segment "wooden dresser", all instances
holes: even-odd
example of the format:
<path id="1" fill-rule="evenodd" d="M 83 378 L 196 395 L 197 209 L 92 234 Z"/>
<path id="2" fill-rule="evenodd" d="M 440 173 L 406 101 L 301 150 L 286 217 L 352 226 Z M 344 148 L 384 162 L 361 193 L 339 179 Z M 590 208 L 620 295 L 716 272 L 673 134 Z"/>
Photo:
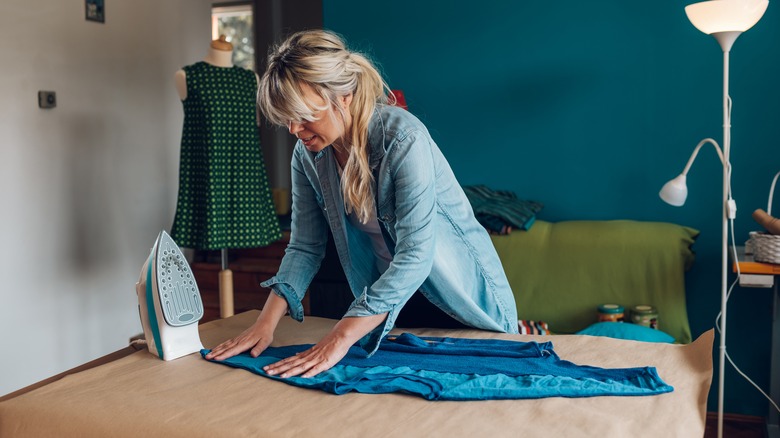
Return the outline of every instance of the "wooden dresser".
<path id="1" fill-rule="evenodd" d="M 281 239 L 265 247 L 246 249 L 235 249 L 228 252 L 228 267 L 232 271 L 235 307 L 236 314 L 250 310 L 262 308 L 271 290 L 260 286 L 260 283 L 274 276 L 278 269 L 290 236 L 290 231 L 284 231 Z M 220 251 L 199 251 L 191 266 L 193 273 L 198 285 L 204 305 L 204 316 L 201 323 L 219 318 L 219 285 L 218 276 L 221 269 L 221 256 Z M 305 315 L 310 315 L 309 301 L 307 295 L 303 302 Z"/>

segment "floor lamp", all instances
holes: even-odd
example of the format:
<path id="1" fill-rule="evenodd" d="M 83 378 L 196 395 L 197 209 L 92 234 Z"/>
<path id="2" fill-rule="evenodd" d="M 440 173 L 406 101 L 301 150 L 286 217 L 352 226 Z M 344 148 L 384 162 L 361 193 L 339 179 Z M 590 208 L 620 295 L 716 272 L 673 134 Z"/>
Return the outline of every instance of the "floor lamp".
<path id="1" fill-rule="evenodd" d="M 701 146 L 709 142 L 715 146 L 723 165 L 723 187 L 721 299 L 718 394 L 718 438 L 723 437 L 723 417 L 726 338 L 727 285 L 728 265 L 728 221 L 736 216 L 736 206 L 730 195 L 731 170 L 730 157 L 731 138 L 730 133 L 730 121 L 731 103 L 728 91 L 729 65 L 729 53 L 734 42 L 741 33 L 749 29 L 759 21 L 768 6 L 768 0 L 711 0 L 688 5 L 685 9 L 688 18 L 697 29 L 714 37 L 721 46 L 723 53 L 723 149 L 712 139 L 702 140 L 697 146 L 682 174 L 665 184 L 660 193 L 662 199 L 671 205 L 682 206 L 687 196 L 686 176 Z"/>

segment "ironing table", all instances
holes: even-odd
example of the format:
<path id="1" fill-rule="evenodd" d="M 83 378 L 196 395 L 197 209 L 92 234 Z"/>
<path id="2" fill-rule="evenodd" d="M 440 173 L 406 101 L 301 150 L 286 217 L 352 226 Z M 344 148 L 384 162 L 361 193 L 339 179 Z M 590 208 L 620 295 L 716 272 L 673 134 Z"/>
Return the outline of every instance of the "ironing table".
<path id="1" fill-rule="evenodd" d="M 299 388 L 236 369 L 208 362 L 196 353 L 166 363 L 145 350 L 120 352 L 106 362 L 0 401 L 0 436 L 6 437 L 118 437 L 163 436 L 169 437 L 352 436 L 399 437 L 422 436 L 538 436 L 539 431 L 551 436 L 635 436 L 650 433 L 661 436 L 703 436 L 705 425 L 706 401 L 712 376 L 712 329 L 688 345 L 658 344 L 579 335 L 538 336 L 501 334 L 474 330 L 406 329 L 416 335 L 544 341 L 552 341 L 560 358 L 577 363 L 610 368 L 653 366 L 674 391 L 670 393 L 644 397 L 547 398 L 532 400 L 501 400 L 458 402 L 432 402 L 408 394 L 347 394 L 338 396 L 310 389 Z M 314 343 L 334 325 L 336 321 L 308 316 L 302 324 L 283 317 L 272 345 Z M 208 349 L 246 329 L 259 316 L 256 310 L 203 324 L 200 328 L 203 345 Z"/>

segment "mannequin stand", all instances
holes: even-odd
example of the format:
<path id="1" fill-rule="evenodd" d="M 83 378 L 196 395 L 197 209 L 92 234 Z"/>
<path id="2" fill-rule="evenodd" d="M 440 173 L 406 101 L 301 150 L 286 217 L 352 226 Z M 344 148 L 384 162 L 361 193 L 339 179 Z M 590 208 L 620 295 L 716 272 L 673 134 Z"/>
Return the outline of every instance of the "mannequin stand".
<path id="1" fill-rule="evenodd" d="M 232 271 L 228 267 L 228 260 L 227 249 L 221 249 L 221 267 L 222 269 L 219 274 L 219 287 L 220 309 L 220 318 L 226 318 L 234 315 L 234 305 L 233 282 Z"/>

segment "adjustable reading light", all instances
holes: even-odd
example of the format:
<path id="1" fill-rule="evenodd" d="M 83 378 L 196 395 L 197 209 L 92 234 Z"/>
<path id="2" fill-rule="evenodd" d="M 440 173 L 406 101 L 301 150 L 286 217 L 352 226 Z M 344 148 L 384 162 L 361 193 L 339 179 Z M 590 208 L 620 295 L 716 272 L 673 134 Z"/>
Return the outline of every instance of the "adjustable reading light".
<path id="1" fill-rule="evenodd" d="M 734 218 L 736 213 L 735 203 L 730 197 L 730 181 L 731 177 L 730 150 L 731 143 L 730 130 L 731 101 L 728 93 L 729 53 L 734 42 L 741 33 L 749 29 L 760 20 L 768 6 L 768 0 L 711 0 L 688 5 L 685 9 L 687 15 L 692 24 L 701 31 L 714 37 L 721 46 L 723 53 L 723 146 L 722 150 L 714 140 L 706 139 L 699 143 L 682 174 L 665 185 L 659 194 L 663 200 L 674 206 L 682 206 L 687 196 L 686 175 L 700 148 L 705 142 L 711 142 L 717 150 L 723 165 L 722 250 L 721 283 L 721 300 L 718 399 L 718 437 L 723 438 L 723 415 L 726 338 L 727 285 L 728 265 L 728 220 Z"/>
<path id="2" fill-rule="evenodd" d="M 696 147 L 682 173 L 675 178 L 667 182 L 662 188 L 659 194 L 662 200 L 671 205 L 678 207 L 684 205 L 688 194 L 686 182 L 687 174 L 696 158 L 701 147 L 708 142 L 713 145 L 723 165 L 726 166 L 721 148 L 714 140 L 708 138 L 700 142 Z"/>

